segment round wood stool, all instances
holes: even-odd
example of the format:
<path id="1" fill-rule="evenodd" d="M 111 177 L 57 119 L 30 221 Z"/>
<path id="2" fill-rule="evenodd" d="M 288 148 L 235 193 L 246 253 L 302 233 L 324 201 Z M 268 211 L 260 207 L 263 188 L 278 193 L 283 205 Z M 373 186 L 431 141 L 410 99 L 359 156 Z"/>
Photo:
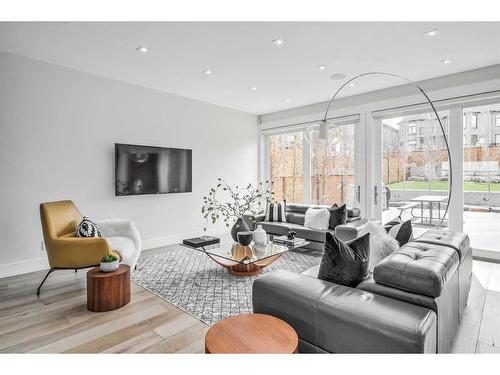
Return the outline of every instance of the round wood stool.
<path id="1" fill-rule="evenodd" d="M 286 354 L 297 353 L 298 349 L 298 336 L 292 327 L 284 321 L 278 318 L 269 315 L 261 314 L 244 314 L 221 320 L 209 329 L 205 338 L 205 353 L 262 353 Z"/>
<path id="2" fill-rule="evenodd" d="M 87 309 L 96 312 L 103 312 L 117 309 L 129 303 L 130 301 L 130 267 L 126 265 L 120 265 L 116 271 L 110 272 L 102 272 L 98 266 L 87 272 Z"/>

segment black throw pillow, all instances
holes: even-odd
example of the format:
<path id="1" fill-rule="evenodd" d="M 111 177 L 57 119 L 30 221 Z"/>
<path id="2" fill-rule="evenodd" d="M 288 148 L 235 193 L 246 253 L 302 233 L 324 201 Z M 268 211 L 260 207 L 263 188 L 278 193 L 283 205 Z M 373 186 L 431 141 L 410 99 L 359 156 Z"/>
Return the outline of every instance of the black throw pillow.
<path id="1" fill-rule="evenodd" d="M 318 278 L 338 284 L 353 287 L 357 286 L 368 275 L 369 253 L 369 244 L 370 232 L 364 235 L 348 242 L 344 243 L 329 232 L 326 232 L 326 240 L 318 274 Z"/>
<path id="2" fill-rule="evenodd" d="M 336 226 L 341 224 L 345 224 L 347 221 L 347 212 L 346 203 L 339 207 L 337 204 L 335 204 L 329 208 L 328 209 L 330 213 L 329 225 L 329 229 L 335 229 Z"/>
<path id="3" fill-rule="evenodd" d="M 388 234 L 397 240 L 400 246 L 401 246 L 413 240 L 412 224 L 410 220 L 403 222 L 400 216 L 390 221 L 385 224 L 384 227 Z"/>
<path id="4" fill-rule="evenodd" d="M 77 228 L 76 233 L 77 237 L 102 237 L 101 231 L 100 230 L 97 225 L 86 217 L 84 216 L 81 222 Z"/>

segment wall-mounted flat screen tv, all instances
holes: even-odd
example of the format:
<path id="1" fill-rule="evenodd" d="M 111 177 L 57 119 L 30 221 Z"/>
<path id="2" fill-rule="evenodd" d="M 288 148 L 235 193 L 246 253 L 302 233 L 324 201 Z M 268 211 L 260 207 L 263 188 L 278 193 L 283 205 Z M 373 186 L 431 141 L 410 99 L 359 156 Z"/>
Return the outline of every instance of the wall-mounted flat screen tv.
<path id="1" fill-rule="evenodd" d="M 115 196 L 134 195 L 175 193 L 192 192 L 192 150 L 188 149 L 169 148 L 148 146 L 121 144 L 115 144 Z"/>

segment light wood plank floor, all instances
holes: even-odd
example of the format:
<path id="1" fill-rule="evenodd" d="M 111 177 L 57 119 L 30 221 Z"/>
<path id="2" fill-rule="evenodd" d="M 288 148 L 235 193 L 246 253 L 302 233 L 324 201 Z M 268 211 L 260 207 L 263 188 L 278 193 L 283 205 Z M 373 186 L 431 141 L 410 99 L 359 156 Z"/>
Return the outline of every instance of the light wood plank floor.
<path id="1" fill-rule="evenodd" d="M 0 352 L 19 353 L 24 352 L 55 353 L 202 353 L 204 349 L 204 336 L 208 328 L 205 324 L 139 286 L 132 284 L 132 298 L 130 304 L 118 310 L 102 313 L 87 312 L 85 283 L 86 269 L 75 273 L 71 271 L 56 271 L 48 279 L 39 298 L 35 294 L 36 287 L 43 277 L 45 272 L 40 272 L 0 279 Z M 474 261 L 473 282 L 467 309 L 453 348 L 455 353 L 500 353 L 500 268 L 500 264 Z"/>

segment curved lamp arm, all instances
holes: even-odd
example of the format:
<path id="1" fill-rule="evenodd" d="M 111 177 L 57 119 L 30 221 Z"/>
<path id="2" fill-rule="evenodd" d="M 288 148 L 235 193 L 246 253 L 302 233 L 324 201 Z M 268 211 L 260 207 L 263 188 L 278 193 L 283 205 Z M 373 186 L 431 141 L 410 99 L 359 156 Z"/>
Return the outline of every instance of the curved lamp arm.
<path id="1" fill-rule="evenodd" d="M 331 108 L 334 101 L 343 88 L 353 81 L 359 78 L 364 76 L 375 75 L 381 75 L 390 76 L 394 77 L 399 78 L 418 89 L 422 94 L 430 105 L 438 121 L 441 131 L 443 135 L 446 147 L 449 164 L 449 179 L 448 200 L 444 214 L 440 222 L 437 227 L 439 230 L 448 212 L 449 206 L 451 200 L 452 192 L 453 177 L 452 170 L 452 163 L 450 150 L 447 136 L 445 130 L 438 113 L 433 103 L 428 96 L 424 90 L 418 85 L 409 79 L 400 75 L 392 73 L 382 72 L 367 72 L 358 75 L 350 79 L 343 84 L 335 93 L 330 100 L 326 109 L 325 114 L 322 121 L 322 124 L 326 124 L 329 112 Z"/>

